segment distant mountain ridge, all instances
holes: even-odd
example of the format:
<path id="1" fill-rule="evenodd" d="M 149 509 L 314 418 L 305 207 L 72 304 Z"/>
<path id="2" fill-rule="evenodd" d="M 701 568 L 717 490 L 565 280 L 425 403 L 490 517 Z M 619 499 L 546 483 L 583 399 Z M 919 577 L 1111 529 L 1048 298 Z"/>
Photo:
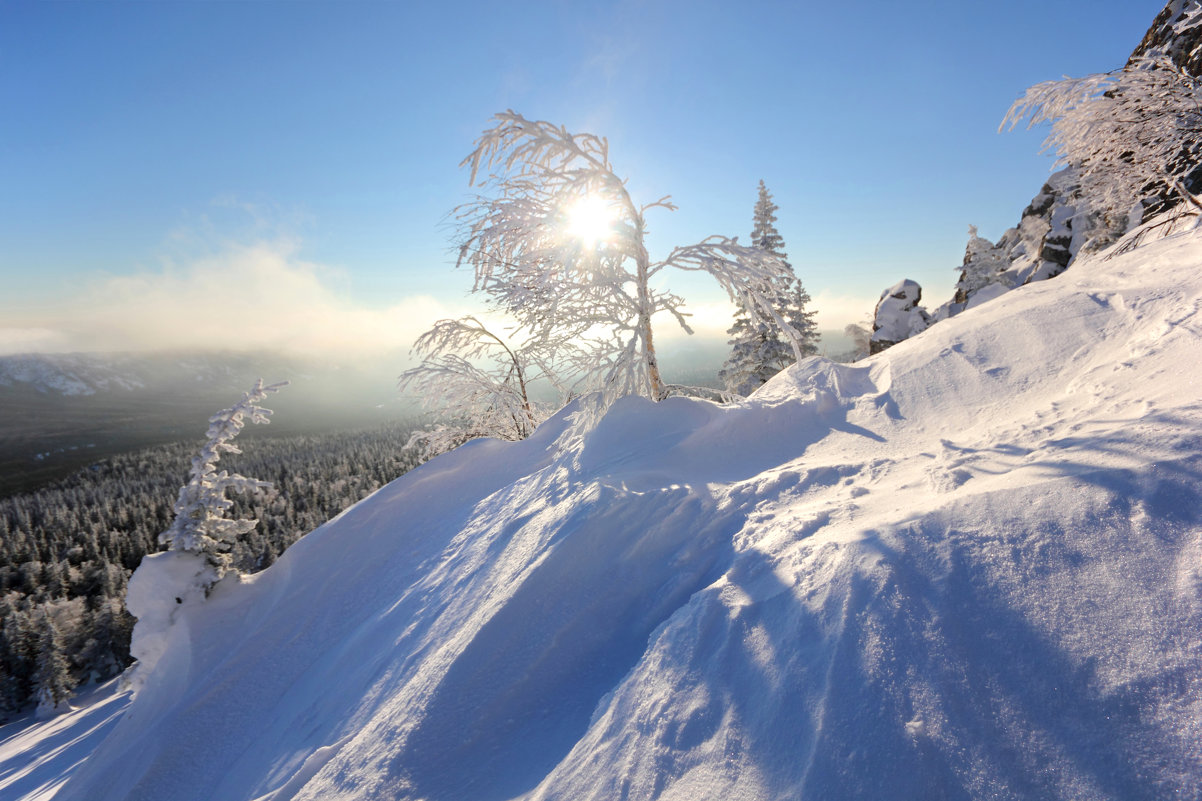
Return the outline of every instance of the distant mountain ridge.
<path id="1" fill-rule="evenodd" d="M 356 428 L 411 417 L 415 410 L 398 396 L 394 378 L 403 363 L 400 354 L 383 358 L 377 363 L 336 363 L 269 353 L 123 353 L 20 354 L 0 357 L 0 495 L 31 489 L 106 457 L 132 449 L 200 438 L 210 415 L 233 404 L 259 377 L 271 382 L 287 380 L 292 384 L 267 405 L 276 412 L 267 435 Z"/>
<path id="2" fill-rule="evenodd" d="M 63 395 L 89 395 L 115 387 L 128 390 L 145 387 L 141 380 L 114 373 L 105 365 L 101 374 L 92 374 L 96 364 L 79 364 L 79 358 L 72 356 L 47 358 L 41 355 L 31 354 L 0 358 L 0 386 L 9 388 L 23 383 L 40 392 L 56 392 Z M 63 364 L 69 361 L 76 364 Z"/>
<path id="3" fill-rule="evenodd" d="M 0 356 L 0 391 L 20 389 L 65 396 L 88 396 L 111 392 L 136 392 L 164 386 L 194 386 L 200 383 L 218 392 L 239 386 L 265 373 L 279 375 L 296 373 L 299 368 L 295 361 L 274 355 L 254 355 L 215 352 L 172 355 L 155 353 L 81 353 L 47 354 L 34 353 Z"/>

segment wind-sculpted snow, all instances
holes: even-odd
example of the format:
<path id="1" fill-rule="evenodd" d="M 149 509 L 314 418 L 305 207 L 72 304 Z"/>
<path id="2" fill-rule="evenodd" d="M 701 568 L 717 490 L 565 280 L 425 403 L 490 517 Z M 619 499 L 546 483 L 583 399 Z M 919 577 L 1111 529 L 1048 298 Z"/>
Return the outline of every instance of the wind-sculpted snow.
<path id="1" fill-rule="evenodd" d="M 1194 798 L 1202 781 L 1202 420 L 1197 367 L 1202 350 L 1202 237 L 1190 233 L 1112 259 L 1087 261 L 1058 279 L 1018 289 L 854 366 L 807 359 L 734 406 L 676 397 L 657 404 L 634 398 L 618 402 L 591 432 L 573 431 L 569 408 L 521 443 L 475 441 L 406 475 L 303 539 L 253 582 L 222 584 L 172 630 L 167 655 L 106 740 L 55 798 L 249 801 L 407 799 L 437 801 L 656 799 L 1027 798 L 1118 799 Z"/>

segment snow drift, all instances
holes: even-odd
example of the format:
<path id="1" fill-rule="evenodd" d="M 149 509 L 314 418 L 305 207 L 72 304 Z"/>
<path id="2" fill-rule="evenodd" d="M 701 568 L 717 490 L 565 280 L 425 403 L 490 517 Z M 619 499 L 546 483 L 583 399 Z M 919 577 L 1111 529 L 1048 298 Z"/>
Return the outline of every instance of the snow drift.
<path id="1" fill-rule="evenodd" d="M 810 359 L 786 371 L 744 403 L 721 407 L 700 400 L 620 401 L 596 429 L 577 438 L 562 413 L 521 443 L 477 441 L 426 464 L 299 541 L 272 568 L 241 584 L 222 582 L 205 605 L 181 610 L 162 659 L 113 731 L 55 798 L 65 800 L 505 799 L 1194 798 L 1202 784 L 1202 419 L 1198 361 L 1202 351 L 1202 238 L 1191 233 L 1110 260 L 1090 259 L 1056 280 L 1023 287 L 854 366 Z"/>

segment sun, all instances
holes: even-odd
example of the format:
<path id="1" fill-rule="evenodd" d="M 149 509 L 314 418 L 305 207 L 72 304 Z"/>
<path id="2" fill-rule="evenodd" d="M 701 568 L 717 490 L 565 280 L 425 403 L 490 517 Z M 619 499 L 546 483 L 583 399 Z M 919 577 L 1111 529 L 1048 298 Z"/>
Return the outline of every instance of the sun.
<path id="1" fill-rule="evenodd" d="M 598 195 L 584 195 L 573 203 L 567 211 L 566 233 L 571 237 L 578 240 L 584 248 L 590 249 L 613 236 L 613 224 L 617 216 L 617 208 Z"/>

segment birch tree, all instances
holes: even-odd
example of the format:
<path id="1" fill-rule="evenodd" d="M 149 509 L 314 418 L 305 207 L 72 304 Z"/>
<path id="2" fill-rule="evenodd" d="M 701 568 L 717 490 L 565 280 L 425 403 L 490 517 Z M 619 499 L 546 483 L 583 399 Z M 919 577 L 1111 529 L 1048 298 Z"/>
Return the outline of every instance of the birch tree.
<path id="1" fill-rule="evenodd" d="M 652 283 L 659 273 L 669 268 L 707 273 L 756 320 L 773 320 L 788 337 L 799 359 L 803 354 L 801 338 L 771 305 L 772 288 L 786 267 L 778 256 L 718 235 L 671 251 L 665 259 L 653 261 L 645 245 L 648 211 L 676 209 L 667 196 L 641 205 L 632 197 L 610 161 L 607 140 L 592 134 L 572 134 L 564 128 L 508 111 L 497 115 L 461 165 L 470 168 L 470 183 L 481 192 L 455 212 L 460 228 L 458 263 L 473 268 L 475 290 L 485 293 L 494 307 L 510 315 L 532 342 L 546 343 L 578 342 L 588 357 L 581 365 L 588 387 L 601 390 L 605 399 L 640 393 L 658 401 L 670 392 L 661 375 L 652 322 L 656 314 L 667 314 L 691 334 L 683 298 Z"/>
<path id="2" fill-rule="evenodd" d="M 399 379 L 399 389 L 413 393 L 425 408 L 436 413 L 440 422 L 432 429 L 415 432 L 407 447 L 415 449 L 422 459 L 427 459 L 474 438 L 485 436 L 514 441 L 527 438 L 546 415 L 546 410 L 530 398 L 530 382 L 542 378 L 560 384 L 550 362 L 571 343 L 562 343 L 563 348 L 552 348 L 543 343 L 512 344 L 490 330 L 474 316 L 440 320 L 417 340 L 411 352 L 423 360 L 419 365 L 404 372 Z"/>

